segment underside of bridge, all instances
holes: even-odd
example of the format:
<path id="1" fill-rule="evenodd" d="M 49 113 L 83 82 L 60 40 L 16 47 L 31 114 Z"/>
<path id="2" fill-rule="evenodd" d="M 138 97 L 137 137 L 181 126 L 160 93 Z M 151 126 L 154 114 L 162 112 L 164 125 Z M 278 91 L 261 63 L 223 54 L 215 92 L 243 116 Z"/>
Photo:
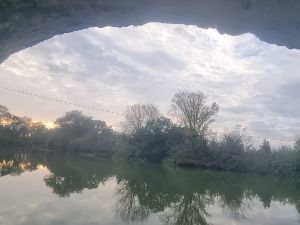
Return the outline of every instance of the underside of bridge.
<path id="1" fill-rule="evenodd" d="M 300 49 L 300 18 L 299 14 L 300 10 L 300 1 L 296 0 L 121 0 L 103 0 L 99 1 L 95 0 L 0 0 L 0 63 L 4 61 L 9 55 L 60 34 L 92 27 L 97 27 L 114 26 L 119 27 L 133 25 L 142 25 L 149 22 L 157 22 L 179 24 L 195 25 L 204 28 L 216 28 L 219 32 L 234 35 L 238 35 L 244 33 L 252 33 L 262 40 L 269 43 L 293 48 Z"/>

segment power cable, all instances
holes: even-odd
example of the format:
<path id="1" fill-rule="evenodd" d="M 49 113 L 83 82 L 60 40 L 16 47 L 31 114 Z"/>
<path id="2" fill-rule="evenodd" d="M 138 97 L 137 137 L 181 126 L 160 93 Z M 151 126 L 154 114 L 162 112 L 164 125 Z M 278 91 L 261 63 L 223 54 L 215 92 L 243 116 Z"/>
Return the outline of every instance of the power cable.
<path id="1" fill-rule="evenodd" d="M 46 100 L 51 101 L 62 103 L 68 105 L 77 106 L 75 107 L 83 108 L 91 110 L 99 111 L 103 112 L 108 113 L 119 115 L 121 115 L 121 113 L 115 112 L 109 110 L 101 109 L 93 107 L 83 105 L 66 101 L 58 99 L 47 97 L 31 93 L 23 91 L 10 88 L 2 86 L 0 86 L 0 90 L 1 89 L 12 92 L 22 94 L 39 98 Z"/>

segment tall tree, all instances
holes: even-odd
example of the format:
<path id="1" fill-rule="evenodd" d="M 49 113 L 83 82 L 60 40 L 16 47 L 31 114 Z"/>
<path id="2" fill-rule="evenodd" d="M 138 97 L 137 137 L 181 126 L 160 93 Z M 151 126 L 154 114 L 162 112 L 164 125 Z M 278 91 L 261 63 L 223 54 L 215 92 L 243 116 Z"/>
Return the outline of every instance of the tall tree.
<path id="1" fill-rule="evenodd" d="M 65 115 L 61 117 L 56 119 L 55 124 L 56 126 L 72 137 L 77 137 L 85 134 L 89 132 L 94 129 L 94 126 L 92 118 L 83 114 L 82 112 L 75 110 L 65 113 Z"/>
<path id="2" fill-rule="evenodd" d="M 0 126 L 6 126 L 10 124 L 15 120 L 18 120 L 19 118 L 10 113 L 7 107 L 0 104 Z"/>
<path id="3" fill-rule="evenodd" d="M 160 117 L 160 113 L 158 109 L 155 105 L 151 104 L 135 104 L 131 106 L 130 107 L 129 105 L 124 113 L 125 120 L 122 125 L 126 133 L 130 134 L 134 134 L 137 130 L 145 126 L 148 121 L 156 119 Z"/>
<path id="4" fill-rule="evenodd" d="M 0 104 L 0 116 L 1 120 L 3 117 L 8 117 L 6 116 L 11 115 L 9 112 L 9 111 L 7 107 Z"/>
<path id="5" fill-rule="evenodd" d="M 294 143 L 294 148 L 296 151 L 300 151 L 300 136 L 296 137 L 296 139 Z"/>
<path id="6" fill-rule="evenodd" d="M 174 117 L 175 117 L 181 126 L 185 127 L 190 135 L 194 135 L 196 134 L 204 136 L 208 130 L 209 126 L 214 120 L 215 115 L 219 112 L 219 108 L 218 104 L 214 102 L 210 105 L 206 104 L 207 100 L 207 96 L 202 92 L 192 92 L 182 91 L 177 93 L 176 93 L 172 100 L 172 104 L 169 113 Z"/>
<path id="7" fill-rule="evenodd" d="M 259 146 L 259 151 L 264 152 L 262 153 L 270 154 L 271 152 L 271 147 L 269 141 L 266 139 L 264 139 L 262 145 Z"/>

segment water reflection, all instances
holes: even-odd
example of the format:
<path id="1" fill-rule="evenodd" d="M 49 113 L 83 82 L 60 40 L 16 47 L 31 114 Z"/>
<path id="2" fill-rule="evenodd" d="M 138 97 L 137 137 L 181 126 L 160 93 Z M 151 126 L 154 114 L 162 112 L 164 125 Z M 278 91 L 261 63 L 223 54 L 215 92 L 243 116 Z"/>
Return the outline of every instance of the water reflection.
<path id="1" fill-rule="evenodd" d="M 33 161 L 27 158 L 27 154 L 23 153 L 15 153 L 12 158 L 11 155 L 5 155 L 0 158 L 0 176 L 4 176 L 9 174 L 12 175 L 19 175 L 23 172 L 27 171 L 31 171 L 36 170 L 38 165 Z"/>
<path id="2" fill-rule="evenodd" d="M 259 201 L 264 208 L 271 208 L 273 202 L 278 202 L 284 207 L 289 205 L 300 211 L 300 195 L 299 182 L 295 180 L 277 180 L 270 177 L 263 177 L 203 171 L 193 171 L 167 168 L 156 165 L 141 165 L 124 162 L 96 159 L 84 157 L 71 157 L 46 153 L 27 152 L 2 155 L 0 162 L 0 176 L 21 174 L 24 172 L 37 170 L 40 164 L 47 167 L 50 173 L 44 177 L 44 183 L 52 190 L 53 194 L 62 198 L 67 198 L 76 193 L 80 193 L 84 190 L 97 189 L 100 184 L 106 184 L 112 179 L 116 181 L 113 198 L 114 204 L 113 213 L 124 222 L 130 224 L 147 222 L 152 215 L 157 215 L 161 224 L 170 225 L 199 225 L 209 224 L 214 215 L 211 211 L 211 207 L 217 207 L 233 220 L 247 220 L 248 213 L 256 206 L 253 202 Z"/>
<path id="3" fill-rule="evenodd" d="M 119 186 L 117 187 L 116 194 L 117 201 L 114 208 L 116 213 L 123 221 L 127 223 L 134 222 L 142 222 L 150 215 L 152 210 L 148 206 L 148 205 L 142 203 L 142 200 L 138 198 L 140 197 L 132 190 L 136 187 L 134 186 L 130 186 L 129 182 L 123 181 L 125 182 L 121 182 Z M 139 190 L 134 190 L 137 191 Z"/>

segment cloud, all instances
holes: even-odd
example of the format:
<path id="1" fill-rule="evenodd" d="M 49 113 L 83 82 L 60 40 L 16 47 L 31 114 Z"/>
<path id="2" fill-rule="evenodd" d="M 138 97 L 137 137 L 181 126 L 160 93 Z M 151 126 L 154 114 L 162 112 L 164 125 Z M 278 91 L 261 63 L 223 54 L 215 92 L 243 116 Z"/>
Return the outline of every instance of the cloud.
<path id="1" fill-rule="evenodd" d="M 300 51 L 268 44 L 261 41 L 252 34 L 245 34 L 238 36 L 223 35 L 212 29 L 203 29 L 193 26 L 152 23 L 143 26 L 119 28 L 108 27 L 104 28 L 92 28 L 54 37 L 35 46 L 19 52 L 9 57 L 0 67 L 0 83 L 5 86 L 93 107 L 101 108 L 122 113 L 126 105 L 138 102 L 155 102 L 164 113 L 168 110 L 172 96 L 179 90 L 202 91 L 208 94 L 210 101 L 216 101 L 220 106 L 220 113 L 213 128 L 220 131 L 226 128 L 232 128 L 239 124 L 247 128 L 250 135 L 266 138 L 273 138 L 291 140 L 296 134 L 300 134 L 300 108 L 297 102 L 300 96 L 298 89 L 300 78 L 298 74 Z M 8 106 L 12 112 L 22 115 L 30 115 L 36 120 L 51 121 L 72 107 L 1 91 L 0 99 L 1 103 Z M 84 112 L 105 121 L 117 128 L 123 116 L 89 111 Z"/>

